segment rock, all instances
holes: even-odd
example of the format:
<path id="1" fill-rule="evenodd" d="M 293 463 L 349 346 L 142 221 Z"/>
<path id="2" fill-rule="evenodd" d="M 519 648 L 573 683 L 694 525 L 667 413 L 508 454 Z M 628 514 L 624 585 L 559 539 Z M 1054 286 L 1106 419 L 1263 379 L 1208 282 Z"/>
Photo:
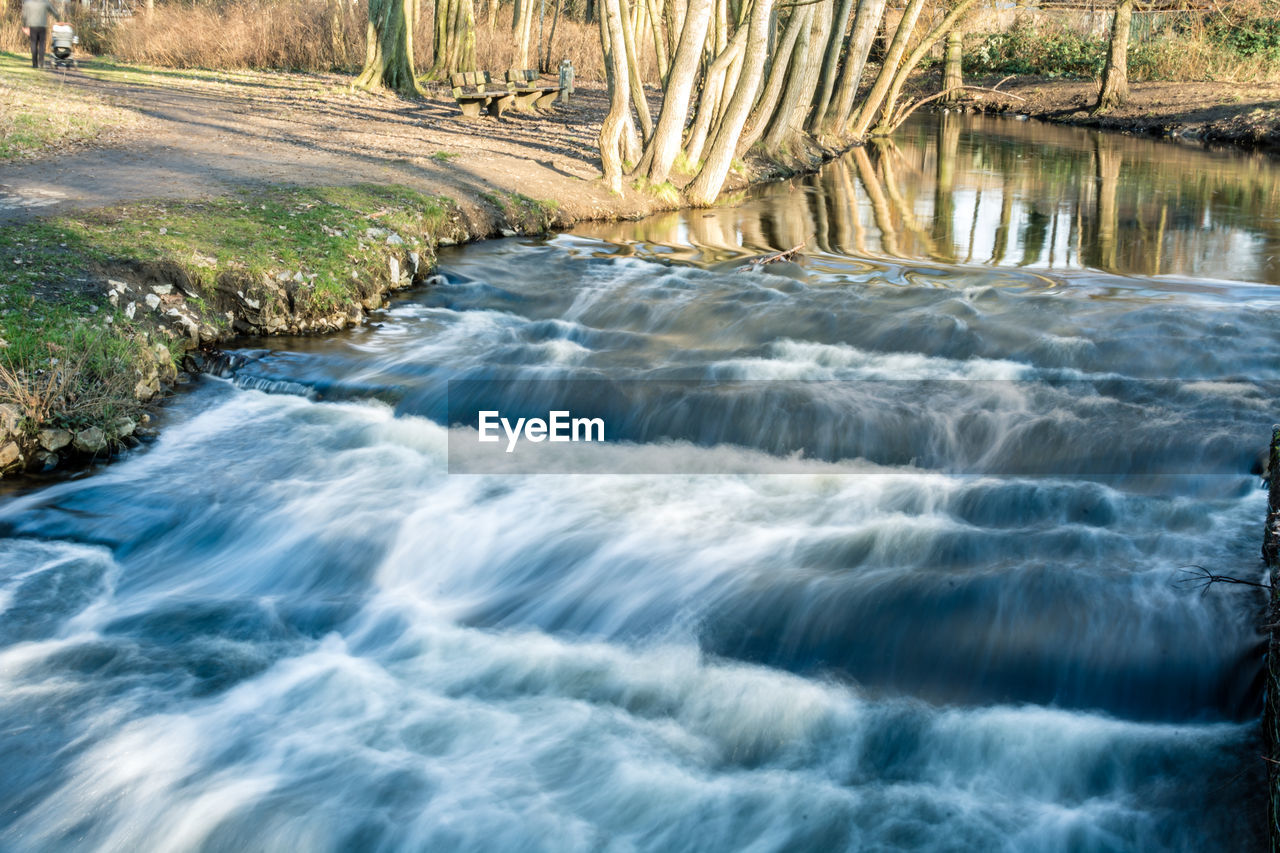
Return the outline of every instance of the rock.
<path id="1" fill-rule="evenodd" d="M 135 302 L 130 302 L 124 310 L 124 314 L 130 320 L 134 319 L 136 311 L 137 303 Z"/>
<path id="2" fill-rule="evenodd" d="M 301 271 L 296 271 L 292 277 L 292 281 L 299 283 L 303 283 L 306 279 Z"/>
<path id="3" fill-rule="evenodd" d="M 111 291 L 118 292 L 122 292 L 127 289 L 128 286 L 126 282 L 113 279 L 108 279 L 108 286 Z"/>
<path id="4" fill-rule="evenodd" d="M 0 472 L 15 465 L 21 460 L 21 455 L 19 447 L 17 443 L 12 441 L 0 446 Z"/>
<path id="5" fill-rule="evenodd" d="M 400 267 L 399 260 L 392 256 L 389 260 L 390 279 L 393 284 L 397 283 L 400 279 Z"/>
<path id="6" fill-rule="evenodd" d="M 390 246 L 395 246 L 404 245 L 405 243 L 404 239 L 397 234 L 391 233 L 386 240 L 386 244 Z"/>
<path id="7" fill-rule="evenodd" d="M 255 311 L 260 310 L 261 306 L 261 302 L 258 300 L 252 299 L 246 296 L 241 296 L 242 300 L 245 305 Z"/>
<path id="8" fill-rule="evenodd" d="M 90 305 L 88 308 L 90 314 L 99 312 L 99 307 L 96 305 Z"/>
<path id="9" fill-rule="evenodd" d="M 113 430 L 117 437 L 123 438 L 132 435 L 137 427 L 136 423 L 130 418 L 121 416 L 113 424 Z"/>
<path id="10" fill-rule="evenodd" d="M 119 293 L 116 291 L 110 291 L 108 295 L 108 299 L 111 305 L 117 306 L 119 301 Z"/>
<path id="11" fill-rule="evenodd" d="M 438 240 L 438 245 L 445 246 L 451 246 L 456 245 L 456 240 L 447 237 L 443 237 Z"/>
<path id="12" fill-rule="evenodd" d="M 503 237 L 512 237 L 517 235 L 517 232 L 515 230 L 507 228 L 503 228 L 499 230 Z"/>
<path id="13" fill-rule="evenodd" d="M 144 299 L 148 307 L 153 310 L 157 309 L 161 302 L 160 297 L 152 293 L 146 295 Z"/>
<path id="14" fill-rule="evenodd" d="M 409 252 L 408 256 L 413 275 L 418 275 L 420 266 L 420 256 L 418 252 L 415 251 Z"/>
<path id="15" fill-rule="evenodd" d="M 56 428 L 47 428 L 39 431 L 37 439 L 40 446 L 46 451 L 53 452 L 60 450 L 72 442 L 72 434 L 67 430 Z"/>
<path id="16" fill-rule="evenodd" d="M 159 386 L 157 381 L 153 379 L 149 381 L 144 379 L 137 382 L 134 389 L 134 395 L 137 400 L 145 402 L 149 400 L 157 394 L 159 390 Z"/>
<path id="17" fill-rule="evenodd" d="M 380 239 L 389 233 L 387 229 L 371 227 L 366 229 L 365 234 L 366 238 L 371 240 Z"/>
<path id="18" fill-rule="evenodd" d="M 95 454 L 105 449 L 107 445 L 106 436 L 99 427 L 89 427 L 74 434 L 73 447 L 82 452 Z"/>
<path id="19" fill-rule="evenodd" d="M 60 456 L 56 453 L 45 451 L 40 451 L 35 454 L 35 463 L 32 467 L 39 471 L 46 472 L 55 469 L 58 465 L 60 461 Z"/>
<path id="20" fill-rule="evenodd" d="M 162 296 L 171 294 L 174 289 L 172 284 L 165 284 L 163 285 L 156 285 L 151 288 L 154 293 Z"/>
<path id="21" fill-rule="evenodd" d="M 0 404 L 0 440 L 10 434 L 16 434 L 23 419 L 22 411 L 15 405 L 11 404 Z"/>

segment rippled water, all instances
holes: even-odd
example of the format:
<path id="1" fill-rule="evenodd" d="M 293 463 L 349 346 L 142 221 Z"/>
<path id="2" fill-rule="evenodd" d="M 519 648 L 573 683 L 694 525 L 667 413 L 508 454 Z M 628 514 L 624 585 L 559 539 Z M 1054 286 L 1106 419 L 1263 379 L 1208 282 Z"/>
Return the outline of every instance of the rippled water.
<path id="1" fill-rule="evenodd" d="M 1270 383 L 1280 380 L 1280 292 L 1272 288 L 1263 213 L 1237 210 L 1220 190 L 1188 199 L 1144 182 L 1163 158 L 1191 183 L 1230 172 L 1226 156 L 1011 123 L 922 124 L 890 150 L 860 151 L 817 177 L 770 189 L 734 207 L 535 240 L 504 240 L 452 251 L 442 258 L 445 281 L 398 301 L 371 326 L 337 338 L 276 340 L 242 351 L 227 378 L 206 378 L 171 403 L 159 441 L 92 476 L 9 495 L 0 508 L 0 848 L 9 850 L 1245 850 L 1262 837 L 1259 596 L 1243 587 L 1189 587 L 1181 566 L 1256 578 L 1263 503 L 1254 462 L 1277 415 Z M 874 427 L 881 410 L 959 429 L 966 406 L 1021 424 L 1027 396 L 976 389 L 1059 382 L 1064 442 L 1107 423 L 1075 419 L 1091 399 L 1152 431 L 1147 460 L 1162 476 L 956 475 L 940 464 L 865 462 L 849 451 L 817 454 L 786 475 L 703 472 L 769 469 L 778 417 L 762 390 L 757 420 L 738 418 L 731 445 L 685 438 L 614 446 L 615 460 L 651 474 L 532 476 L 449 475 L 441 400 L 448 380 L 495 374 L 548 383 L 620 379 L 803 380 L 815 396 L 865 380 L 875 399 L 844 414 Z M 1087 161 L 1089 146 L 1126 148 L 1114 198 L 1163 197 L 1166 247 L 1156 267 L 1141 269 L 1142 213 L 1117 218 L 1113 264 L 1089 262 L 1099 230 L 1083 207 L 1052 208 L 1073 236 L 1031 258 L 1034 199 L 1097 192 L 1086 167 L 1032 180 L 1014 164 Z M 881 226 L 909 220 L 937 232 L 930 164 L 958 132 L 951 241 L 890 243 Z M 914 379 L 973 381 L 974 395 L 939 413 L 890 389 Z M 967 186 L 1011 193 L 1005 256 L 993 259 L 977 235 L 996 237 Z M 896 212 L 877 209 L 886 167 L 916 164 Z M 807 242 L 800 262 L 741 272 L 743 257 Z M 1159 399 L 1132 392 L 1137 380 L 1184 380 Z M 1241 156 L 1230 163 L 1270 181 L 1271 167 Z M 1257 196 L 1247 174 L 1236 173 L 1232 199 Z M 1044 448 L 1009 444 L 1030 460 Z"/>

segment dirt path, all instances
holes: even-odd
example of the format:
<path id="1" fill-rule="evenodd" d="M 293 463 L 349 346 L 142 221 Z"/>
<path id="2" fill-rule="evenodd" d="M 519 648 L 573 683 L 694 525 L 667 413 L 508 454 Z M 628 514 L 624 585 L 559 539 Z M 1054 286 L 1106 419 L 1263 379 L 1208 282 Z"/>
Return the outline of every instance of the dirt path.
<path id="1" fill-rule="evenodd" d="M 144 115 L 143 129 L 120 144 L 0 166 L 0 222 L 145 198 L 195 198 L 222 194 L 239 185 L 266 183 L 334 185 L 368 182 L 396 183 L 454 198 L 461 206 L 482 205 L 485 195 L 504 190 L 558 203 L 566 220 L 639 216 L 657 207 L 651 196 L 628 189 L 619 197 L 602 186 L 594 142 L 605 107 L 600 87 L 581 87 L 570 104 L 545 115 L 509 113 L 500 121 L 489 117 L 466 121 L 445 89 L 421 103 L 347 92 L 347 78 L 332 75 L 135 70 L 90 63 L 83 69 L 64 73 L 66 84 Z"/>

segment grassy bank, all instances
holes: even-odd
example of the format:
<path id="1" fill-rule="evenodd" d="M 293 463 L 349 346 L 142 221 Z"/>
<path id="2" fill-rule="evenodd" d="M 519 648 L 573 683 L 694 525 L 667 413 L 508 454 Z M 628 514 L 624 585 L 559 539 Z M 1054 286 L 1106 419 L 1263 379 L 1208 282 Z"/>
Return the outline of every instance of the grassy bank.
<path id="1" fill-rule="evenodd" d="M 103 455 L 127 441 L 190 352 L 219 345 L 238 334 L 297 334 L 338 330 L 361 322 L 365 313 L 382 305 L 388 292 L 424 280 L 439 243 L 483 236 L 489 231 L 543 231 L 552 223 L 555 206 L 517 195 L 494 195 L 492 217 L 482 224 L 463 216 L 450 200 L 401 187 L 357 186 L 257 189 L 226 198 L 195 202 L 132 204 L 0 227 L 0 407 L 0 472 L 51 468 L 71 457 Z"/>
<path id="2" fill-rule="evenodd" d="M 102 98 L 65 84 L 61 75 L 31 68 L 29 57 L 0 52 L 0 163 L 33 156 L 54 154 L 79 144 L 110 141 L 111 137 L 137 127 L 141 120 L 135 112 L 115 105 Z"/>

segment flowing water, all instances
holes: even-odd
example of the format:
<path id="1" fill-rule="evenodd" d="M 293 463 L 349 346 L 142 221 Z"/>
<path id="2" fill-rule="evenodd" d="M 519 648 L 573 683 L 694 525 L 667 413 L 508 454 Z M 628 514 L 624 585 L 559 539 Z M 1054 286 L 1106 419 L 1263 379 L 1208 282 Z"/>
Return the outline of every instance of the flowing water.
<path id="1" fill-rule="evenodd" d="M 1186 565 L 1256 580 L 1263 504 L 1256 462 L 1274 419 L 1280 352 L 1280 170 L 1267 160 L 1023 123 L 952 117 L 915 123 L 894 144 L 851 153 L 816 176 L 767 188 L 725 208 L 449 250 L 441 259 L 444 280 L 400 299 L 370 326 L 340 337 L 265 341 L 171 402 L 157 442 L 89 476 L 7 494 L 0 508 L 0 850 L 83 850 L 818 851 L 841 850 L 1247 850 L 1262 838 L 1260 595 L 1246 587 L 1186 584 Z M 726 419 L 697 404 L 656 426 L 644 405 L 616 413 L 626 441 L 605 447 L 612 472 L 530 476 L 449 473 L 456 445 L 474 435 L 442 414 L 449 380 L 500 376 L 537 390 L 663 378 L 735 391 Z M 1099 470 L 1065 450 L 1097 438 L 1118 448 Z M 999 445 L 1000 471 L 979 454 L 955 471 L 952 449 Z M 803 244 L 798 260 L 743 270 L 750 257 Z M 682 386 L 654 384 L 665 406 Z M 913 440 L 929 452 L 900 458 Z"/>

